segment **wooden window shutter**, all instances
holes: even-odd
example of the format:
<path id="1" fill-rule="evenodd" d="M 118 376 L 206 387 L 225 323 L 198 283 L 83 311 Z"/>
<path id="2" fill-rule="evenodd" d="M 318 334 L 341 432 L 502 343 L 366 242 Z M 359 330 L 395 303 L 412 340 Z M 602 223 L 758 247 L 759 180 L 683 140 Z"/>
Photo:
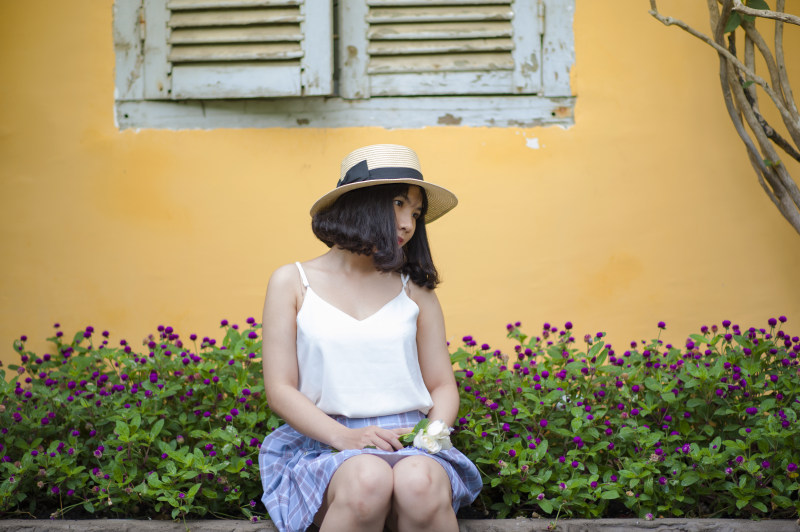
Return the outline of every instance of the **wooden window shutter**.
<path id="1" fill-rule="evenodd" d="M 331 94 L 333 88 L 332 17 L 330 0 L 144 0 L 145 40 L 144 51 L 145 99 L 197 99 L 279 97 Z"/>
<path id="2" fill-rule="evenodd" d="M 353 2 L 340 2 L 340 55 L 342 59 L 340 90 L 342 97 L 351 99 L 382 96 L 494 94 L 534 94 L 541 91 L 543 11 L 541 0 L 362 0 Z"/>

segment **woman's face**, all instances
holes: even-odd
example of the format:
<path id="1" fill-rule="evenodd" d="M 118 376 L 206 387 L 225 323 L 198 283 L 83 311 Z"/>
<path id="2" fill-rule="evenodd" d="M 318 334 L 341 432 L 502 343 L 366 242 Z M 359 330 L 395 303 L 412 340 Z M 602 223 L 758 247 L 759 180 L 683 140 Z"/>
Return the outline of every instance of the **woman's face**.
<path id="1" fill-rule="evenodd" d="M 421 216 L 423 204 L 423 200 L 421 191 L 419 187 L 411 185 L 406 193 L 397 195 L 393 200 L 395 212 L 398 242 L 401 247 L 411 240 L 415 232 L 417 219 Z"/>

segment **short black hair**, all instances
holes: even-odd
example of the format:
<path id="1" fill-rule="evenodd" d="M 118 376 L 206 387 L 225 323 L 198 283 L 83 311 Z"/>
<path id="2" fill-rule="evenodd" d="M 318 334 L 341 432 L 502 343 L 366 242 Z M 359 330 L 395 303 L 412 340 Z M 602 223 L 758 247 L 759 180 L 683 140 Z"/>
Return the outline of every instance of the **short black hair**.
<path id="1" fill-rule="evenodd" d="M 343 194 L 329 207 L 315 214 L 312 219 L 312 230 L 317 238 L 330 247 L 336 246 L 355 253 L 371 256 L 377 271 L 407 273 L 415 284 L 431 289 L 435 288 L 440 281 L 432 259 L 425 226 L 424 218 L 428 205 L 427 196 L 421 186 L 422 208 L 413 236 L 403 249 L 397 241 L 397 232 L 393 201 L 398 196 L 407 196 L 410 185 L 405 183 L 377 185 L 356 189 Z"/>

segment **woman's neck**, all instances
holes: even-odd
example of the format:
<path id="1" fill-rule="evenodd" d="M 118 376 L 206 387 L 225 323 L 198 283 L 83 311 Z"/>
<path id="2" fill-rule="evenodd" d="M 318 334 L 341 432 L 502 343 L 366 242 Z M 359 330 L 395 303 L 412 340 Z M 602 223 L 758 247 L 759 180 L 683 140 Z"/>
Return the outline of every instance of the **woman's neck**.
<path id="1" fill-rule="evenodd" d="M 349 274 L 367 274 L 377 272 L 372 257 L 367 255 L 359 254 L 334 246 L 327 253 L 331 264 L 336 267 Z"/>

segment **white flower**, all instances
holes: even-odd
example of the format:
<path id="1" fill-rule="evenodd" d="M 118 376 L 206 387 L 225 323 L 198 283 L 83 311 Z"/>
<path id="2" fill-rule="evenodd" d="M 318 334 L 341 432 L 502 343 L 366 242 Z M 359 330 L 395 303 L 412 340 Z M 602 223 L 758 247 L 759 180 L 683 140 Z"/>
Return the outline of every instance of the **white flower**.
<path id="1" fill-rule="evenodd" d="M 425 432 L 430 436 L 437 438 L 441 437 L 443 435 L 449 435 L 450 432 L 448 427 L 444 424 L 443 420 L 435 420 L 429 424 Z"/>
<path id="2" fill-rule="evenodd" d="M 437 439 L 427 434 L 422 431 L 417 433 L 414 439 L 414 446 L 424 450 L 431 454 L 435 454 L 442 450 L 442 446 Z"/>
<path id="3" fill-rule="evenodd" d="M 431 454 L 435 454 L 442 450 L 446 450 L 452 448 L 452 444 L 449 437 L 452 429 L 446 426 L 442 420 L 437 420 L 428 424 L 426 428 L 418 431 L 414 438 L 413 446 L 424 450 Z"/>

